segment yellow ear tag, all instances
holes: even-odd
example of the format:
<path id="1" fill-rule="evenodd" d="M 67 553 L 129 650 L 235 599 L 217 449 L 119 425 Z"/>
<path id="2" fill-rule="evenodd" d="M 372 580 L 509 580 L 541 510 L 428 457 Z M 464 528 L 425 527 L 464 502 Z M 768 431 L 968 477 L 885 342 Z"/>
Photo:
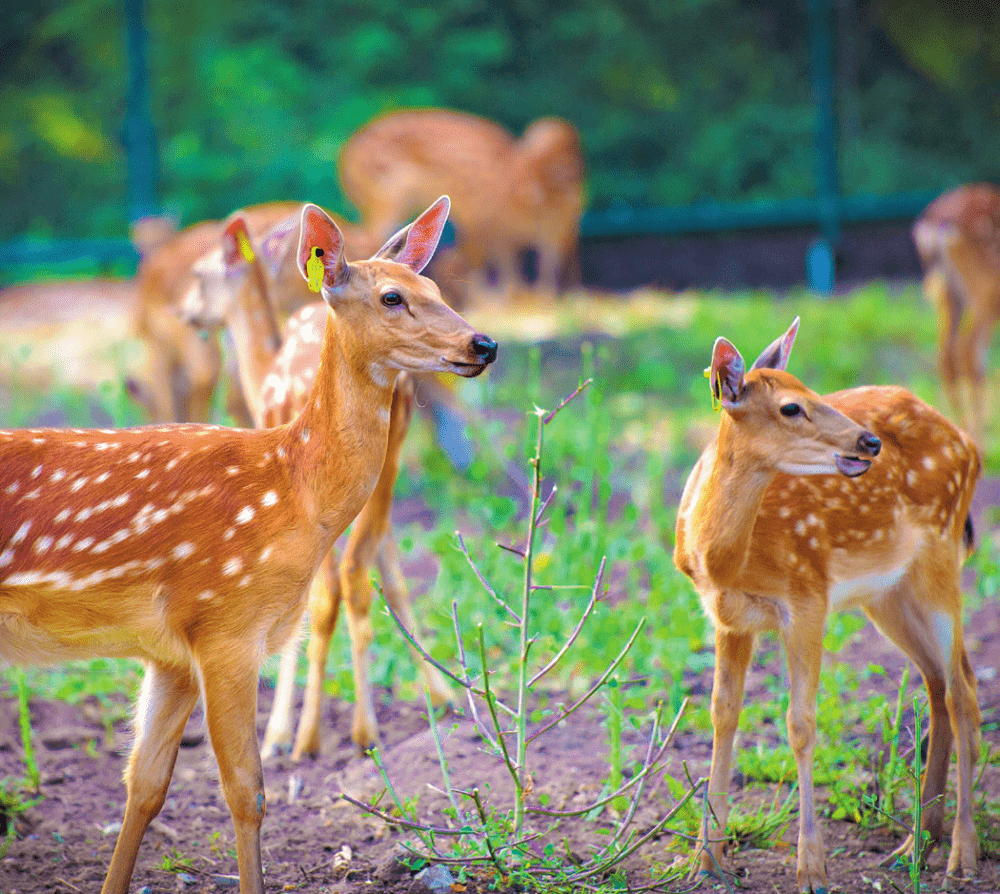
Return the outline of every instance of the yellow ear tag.
<path id="1" fill-rule="evenodd" d="M 236 234 L 237 241 L 241 254 L 248 263 L 253 263 L 255 260 L 255 255 L 246 233 L 242 230 L 238 230 Z"/>
<path id="2" fill-rule="evenodd" d="M 710 392 L 713 410 L 716 412 L 720 412 L 722 407 L 721 398 L 716 397 L 714 383 L 710 383 Z M 705 378 L 710 378 L 711 374 L 711 367 L 704 369 L 703 374 Z M 720 387 L 720 394 L 721 392 L 721 385 Z"/>
<path id="3" fill-rule="evenodd" d="M 318 246 L 313 246 L 310 251 L 310 255 L 306 263 L 307 281 L 308 287 L 311 291 L 317 293 L 321 292 L 323 279 L 325 271 L 324 265 L 319 255 L 320 250 Z"/>

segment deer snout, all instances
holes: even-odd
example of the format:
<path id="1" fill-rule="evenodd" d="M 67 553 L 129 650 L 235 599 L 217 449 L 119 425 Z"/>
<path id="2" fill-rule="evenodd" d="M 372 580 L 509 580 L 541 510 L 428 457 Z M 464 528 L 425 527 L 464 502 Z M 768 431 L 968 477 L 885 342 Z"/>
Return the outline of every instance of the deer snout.
<path id="1" fill-rule="evenodd" d="M 859 454 L 875 457 L 880 453 L 881 447 L 881 441 L 879 437 L 868 431 L 863 431 L 859 436 L 857 444 Z"/>
<path id="2" fill-rule="evenodd" d="M 475 354 L 486 364 L 492 363 L 496 359 L 498 346 L 495 340 L 483 334 L 478 333 L 473 336 L 472 343 L 472 348 Z"/>

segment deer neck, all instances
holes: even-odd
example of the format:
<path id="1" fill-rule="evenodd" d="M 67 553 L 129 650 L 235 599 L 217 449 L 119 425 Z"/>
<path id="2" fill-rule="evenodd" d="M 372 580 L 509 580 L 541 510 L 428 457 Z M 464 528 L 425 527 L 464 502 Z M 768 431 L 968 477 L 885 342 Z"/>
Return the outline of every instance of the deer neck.
<path id="1" fill-rule="evenodd" d="M 257 265 L 252 263 L 248 279 L 235 302 L 227 324 L 235 346 L 242 389 L 254 420 L 259 426 L 261 419 L 260 396 L 264 379 L 281 344 L 281 333 L 270 302 L 267 298 L 262 274 Z"/>
<path id="2" fill-rule="evenodd" d="M 705 571 L 716 586 L 725 587 L 735 585 L 743 576 L 753 530 L 765 493 L 777 474 L 775 466 L 755 457 L 754 452 L 741 443 L 731 419 L 724 414 L 720 424 L 719 436 L 706 457 L 710 465 L 697 498 L 691 520 L 693 540 L 703 558 Z"/>
<path id="3" fill-rule="evenodd" d="M 339 326 L 335 314 L 328 310 L 319 368 L 307 402 L 298 416 L 289 426 L 286 434 L 291 468 L 304 485 L 299 492 L 314 494 L 315 503 L 313 510 L 317 521 L 332 542 L 347 527 L 371 495 L 384 462 L 389 430 L 390 410 L 397 371 L 374 366 L 351 337 L 347 327 Z"/>

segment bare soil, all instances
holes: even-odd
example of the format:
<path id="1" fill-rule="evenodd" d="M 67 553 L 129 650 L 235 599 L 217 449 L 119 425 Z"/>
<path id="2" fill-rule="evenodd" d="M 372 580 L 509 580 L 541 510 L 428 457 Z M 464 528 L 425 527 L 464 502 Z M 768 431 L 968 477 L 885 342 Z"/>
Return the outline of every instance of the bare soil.
<path id="1" fill-rule="evenodd" d="M 358 755 L 349 737 L 351 704 L 330 700 L 324 718 L 325 738 L 321 757 L 296 764 L 285 756 L 265 763 L 268 812 L 262 829 L 267 891 L 368 892 L 419 892 L 427 890 L 400 861 L 400 841 L 412 838 L 340 799 L 343 791 L 365 801 L 383 788 L 372 761 Z M 17 838 L 0 862 L 0 892 L 7 894 L 96 891 L 102 882 L 123 813 L 123 775 L 131 735 L 125 721 L 106 729 L 107 710 L 90 698 L 77 705 L 32 699 L 31 714 L 44 798 L 16 820 Z M 198 709 L 189 722 L 164 810 L 145 836 L 131 889 L 136 892 L 215 891 L 234 886 L 233 829 Z M 608 774 L 604 745 L 607 737 L 597 717 L 574 718 L 539 739 L 528 760 L 534 776 L 533 802 L 547 793 L 552 807 L 583 806 L 596 798 Z M 442 824 L 441 776 L 426 718 L 416 705 L 397 701 L 384 691 L 378 704 L 384 760 L 402 797 L 418 796 L 421 814 L 436 824 Z M 905 874 L 878 865 L 902 838 L 886 828 L 870 833 L 851 823 L 823 819 L 831 892 L 884 892 L 910 888 Z M 984 748 L 1000 749 L 1000 606 L 990 601 L 973 615 L 966 634 L 979 682 Z M 456 717 L 443 723 L 449 770 L 455 787 L 488 786 L 495 804 L 510 804 L 509 786 L 499 762 L 487 755 L 469 722 Z M 770 850 L 743 850 L 728 861 L 740 890 L 754 892 L 796 891 L 794 819 L 781 845 Z M 927 890 L 1000 891 L 1000 815 L 979 815 L 980 837 L 988 847 L 976 879 L 945 880 L 947 841 L 933 853 L 924 881 Z M 904 659 L 868 628 L 837 658 L 861 667 L 880 662 L 889 673 L 871 678 L 890 697 Z M 0 778 L 21 779 L 24 771 L 14 692 L 0 689 Z M 707 771 L 711 746 L 709 733 L 683 728 L 669 752 L 671 774 L 682 779 L 682 761 L 695 777 Z M 650 868 L 671 861 L 680 842 L 666 834 L 644 846 L 628 864 L 628 880 L 634 886 L 650 883 Z M 765 677 L 780 667 L 781 653 L 765 649 L 748 680 L 748 700 L 765 696 Z M 649 828 L 673 802 L 665 785 L 659 784 L 636 816 L 638 828 Z M 988 765 L 976 792 L 995 808 L 1000 801 L 1000 766 Z M 568 827 L 573 847 L 583 850 L 593 838 L 594 825 L 580 821 Z M 784 731 L 768 728 L 742 737 L 742 747 L 779 742 Z M 686 680 L 693 699 L 708 699 L 711 685 L 710 672 Z M 861 728 L 853 732 L 858 747 L 877 752 L 882 745 Z M 261 685 L 259 727 L 262 733 L 272 692 Z M 487 882 L 474 876 L 466 880 L 466 892 L 487 890 Z M 743 781 L 734 774 L 733 799 L 741 799 Z M 702 890 L 722 887 L 704 878 Z M 345 844 L 352 856 L 342 865 Z"/>

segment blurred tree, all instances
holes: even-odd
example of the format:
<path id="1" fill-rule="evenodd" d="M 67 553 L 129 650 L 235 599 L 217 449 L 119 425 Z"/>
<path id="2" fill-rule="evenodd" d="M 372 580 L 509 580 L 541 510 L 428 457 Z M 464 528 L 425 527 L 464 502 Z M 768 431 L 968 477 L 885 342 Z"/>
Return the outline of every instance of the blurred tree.
<path id="1" fill-rule="evenodd" d="M 159 192 L 165 206 L 184 222 L 223 215 L 243 204 L 282 198 L 310 199 L 350 215 L 339 190 L 336 161 L 341 144 L 371 117 L 395 107 L 434 105 L 454 107 L 496 119 L 517 134 L 539 115 L 558 115 L 573 121 L 582 133 L 592 206 L 793 198 L 814 193 L 813 130 L 805 0 L 579 0 L 439 0 L 435 3 L 339 0 L 202 0 L 198 5 L 146 0 L 153 117 L 161 155 Z M 20 234 L 122 235 L 126 228 L 127 202 L 122 137 L 127 80 L 121 0 L 41 0 L 29 5 L 7 0 L 5 36 L 0 37 L 0 187 L 6 200 L 0 239 Z M 841 181 L 847 193 L 942 188 L 972 177 L 1000 178 L 1000 132 L 995 128 L 998 78 L 975 69 L 998 45 L 973 41 L 971 29 L 946 17 L 959 9 L 959 0 L 942 0 L 938 27 L 910 34 L 916 0 L 839 0 L 840 100 L 851 122 L 841 139 Z M 967 49 L 951 75 L 941 45 Z"/>

